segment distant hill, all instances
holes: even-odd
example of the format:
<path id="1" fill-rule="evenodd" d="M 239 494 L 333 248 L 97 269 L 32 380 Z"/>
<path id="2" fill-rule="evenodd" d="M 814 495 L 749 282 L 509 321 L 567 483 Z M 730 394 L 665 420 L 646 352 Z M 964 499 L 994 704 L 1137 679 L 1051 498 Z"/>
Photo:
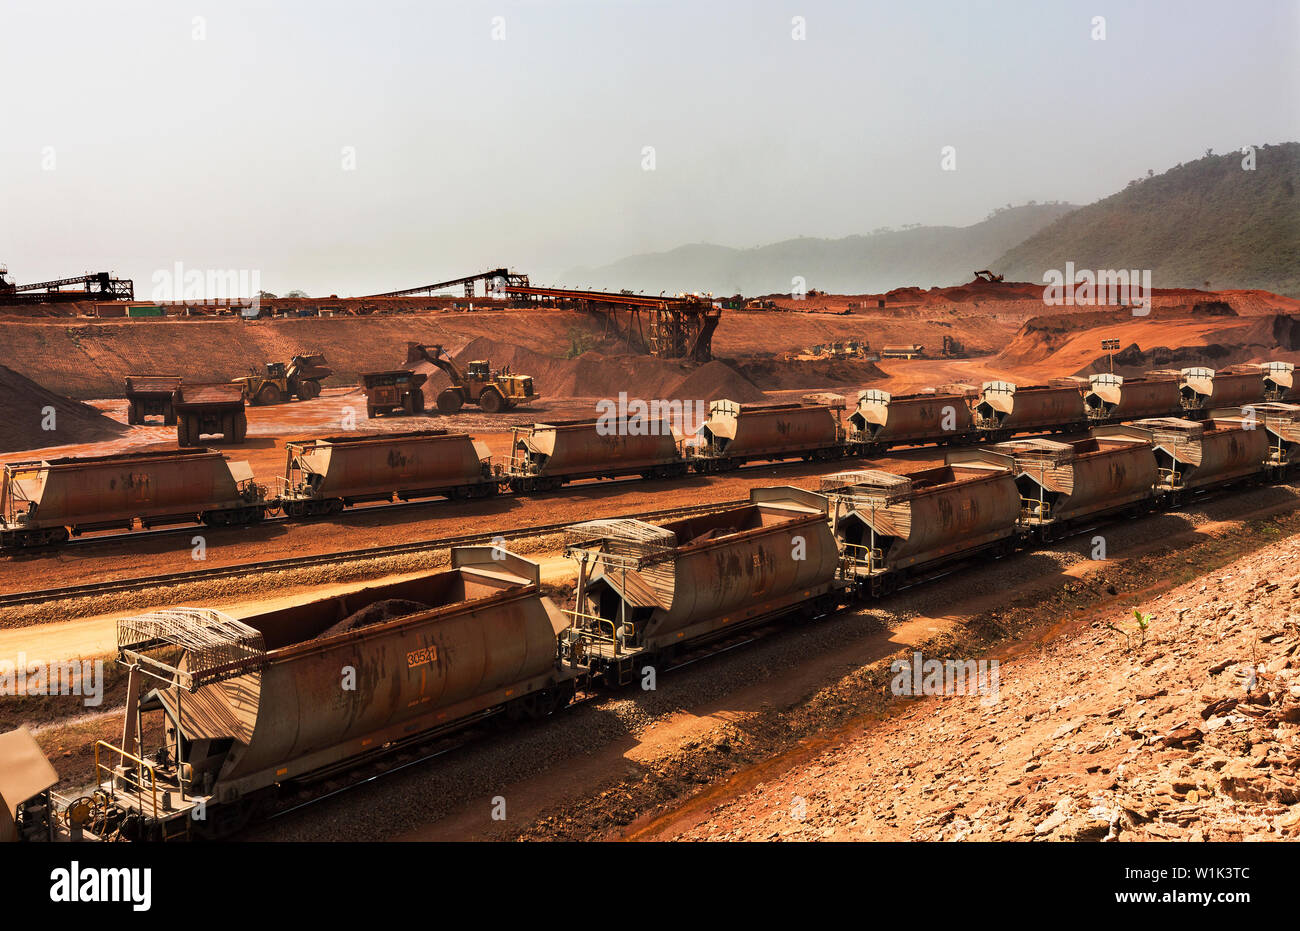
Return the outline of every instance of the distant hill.
<path id="1" fill-rule="evenodd" d="M 715 295 L 789 293 L 794 275 L 803 277 L 808 288 L 844 294 L 879 293 L 906 285 L 947 286 L 971 281 L 973 271 L 991 266 L 989 261 L 1076 208 L 1067 204 L 1036 204 L 1002 209 L 984 221 L 967 227 L 920 227 L 833 239 L 799 238 L 747 250 L 703 243 L 685 245 L 667 252 L 631 256 L 605 266 L 570 269 L 561 279 L 566 286 L 651 292 L 712 291 Z"/>
<path id="2" fill-rule="evenodd" d="M 1208 281 L 1214 289 L 1259 288 L 1294 297 L 1300 294 L 1300 142 L 1257 147 L 1255 171 L 1243 170 L 1241 153 L 1202 158 L 1132 184 L 1120 192 L 1062 217 L 990 263 L 1009 280 L 1040 281 L 1046 269 L 1061 269 L 1071 260 L 1077 269 L 1151 268 L 1154 287 L 1202 287 Z"/>

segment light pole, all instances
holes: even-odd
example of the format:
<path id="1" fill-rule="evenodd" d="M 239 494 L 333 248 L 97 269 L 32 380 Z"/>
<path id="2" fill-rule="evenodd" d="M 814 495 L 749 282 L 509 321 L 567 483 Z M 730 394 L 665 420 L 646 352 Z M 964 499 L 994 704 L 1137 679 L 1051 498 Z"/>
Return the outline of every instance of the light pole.
<path id="1" fill-rule="evenodd" d="M 1108 352 L 1109 366 L 1110 373 L 1113 374 L 1113 355 L 1114 351 L 1118 350 L 1120 346 L 1120 339 L 1102 339 L 1102 349 Z"/>

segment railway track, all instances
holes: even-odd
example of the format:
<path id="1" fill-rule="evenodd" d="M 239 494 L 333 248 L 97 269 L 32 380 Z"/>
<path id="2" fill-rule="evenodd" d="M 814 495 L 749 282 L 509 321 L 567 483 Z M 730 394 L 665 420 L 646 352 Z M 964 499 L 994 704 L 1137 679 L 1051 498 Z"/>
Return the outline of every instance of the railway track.
<path id="1" fill-rule="evenodd" d="M 0 594 L 0 609 L 74 598 L 268 572 L 364 560 L 475 544 L 490 543 L 499 538 L 510 541 L 560 532 L 576 522 L 568 521 L 522 528 L 508 532 L 487 532 L 424 540 L 330 553 L 263 561 L 238 565 L 197 569 L 181 572 L 13 593 Z M 747 503 L 747 499 L 734 500 L 621 515 L 613 519 L 661 520 L 731 508 Z"/>

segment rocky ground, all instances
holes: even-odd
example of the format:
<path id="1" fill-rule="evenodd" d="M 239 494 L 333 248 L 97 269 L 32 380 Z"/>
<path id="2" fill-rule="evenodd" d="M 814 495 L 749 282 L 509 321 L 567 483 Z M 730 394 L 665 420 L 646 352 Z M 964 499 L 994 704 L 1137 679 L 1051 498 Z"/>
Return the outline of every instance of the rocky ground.
<path id="1" fill-rule="evenodd" d="M 999 700 L 987 707 L 978 695 L 919 699 L 875 726 L 846 737 L 813 758 L 714 807 L 680 837 L 698 840 L 1262 840 L 1300 837 L 1300 747 L 1300 580 L 1296 573 L 1300 540 L 1290 539 L 1266 547 L 1207 577 L 1137 604 L 1148 621 L 1145 632 L 1130 609 L 1102 613 L 1074 634 L 1052 640 L 1033 654 L 1002 662 Z"/>

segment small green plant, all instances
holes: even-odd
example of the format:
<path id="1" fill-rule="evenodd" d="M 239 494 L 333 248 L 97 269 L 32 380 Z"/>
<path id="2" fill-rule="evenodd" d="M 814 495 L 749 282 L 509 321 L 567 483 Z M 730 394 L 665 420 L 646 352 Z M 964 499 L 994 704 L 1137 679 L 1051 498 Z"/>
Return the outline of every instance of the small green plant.
<path id="1" fill-rule="evenodd" d="M 1139 645 L 1144 644 L 1147 632 L 1149 628 L 1152 616 L 1144 613 L 1135 608 L 1133 612 L 1139 634 Z"/>
<path id="2" fill-rule="evenodd" d="M 1105 622 L 1104 628 L 1120 634 L 1126 639 L 1126 650 L 1131 650 L 1133 646 L 1133 638 L 1135 634 L 1138 639 L 1138 646 L 1143 646 L 1154 615 L 1145 614 L 1134 607 L 1133 612 L 1135 622 L 1133 631 L 1125 629 L 1111 622 Z"/>

